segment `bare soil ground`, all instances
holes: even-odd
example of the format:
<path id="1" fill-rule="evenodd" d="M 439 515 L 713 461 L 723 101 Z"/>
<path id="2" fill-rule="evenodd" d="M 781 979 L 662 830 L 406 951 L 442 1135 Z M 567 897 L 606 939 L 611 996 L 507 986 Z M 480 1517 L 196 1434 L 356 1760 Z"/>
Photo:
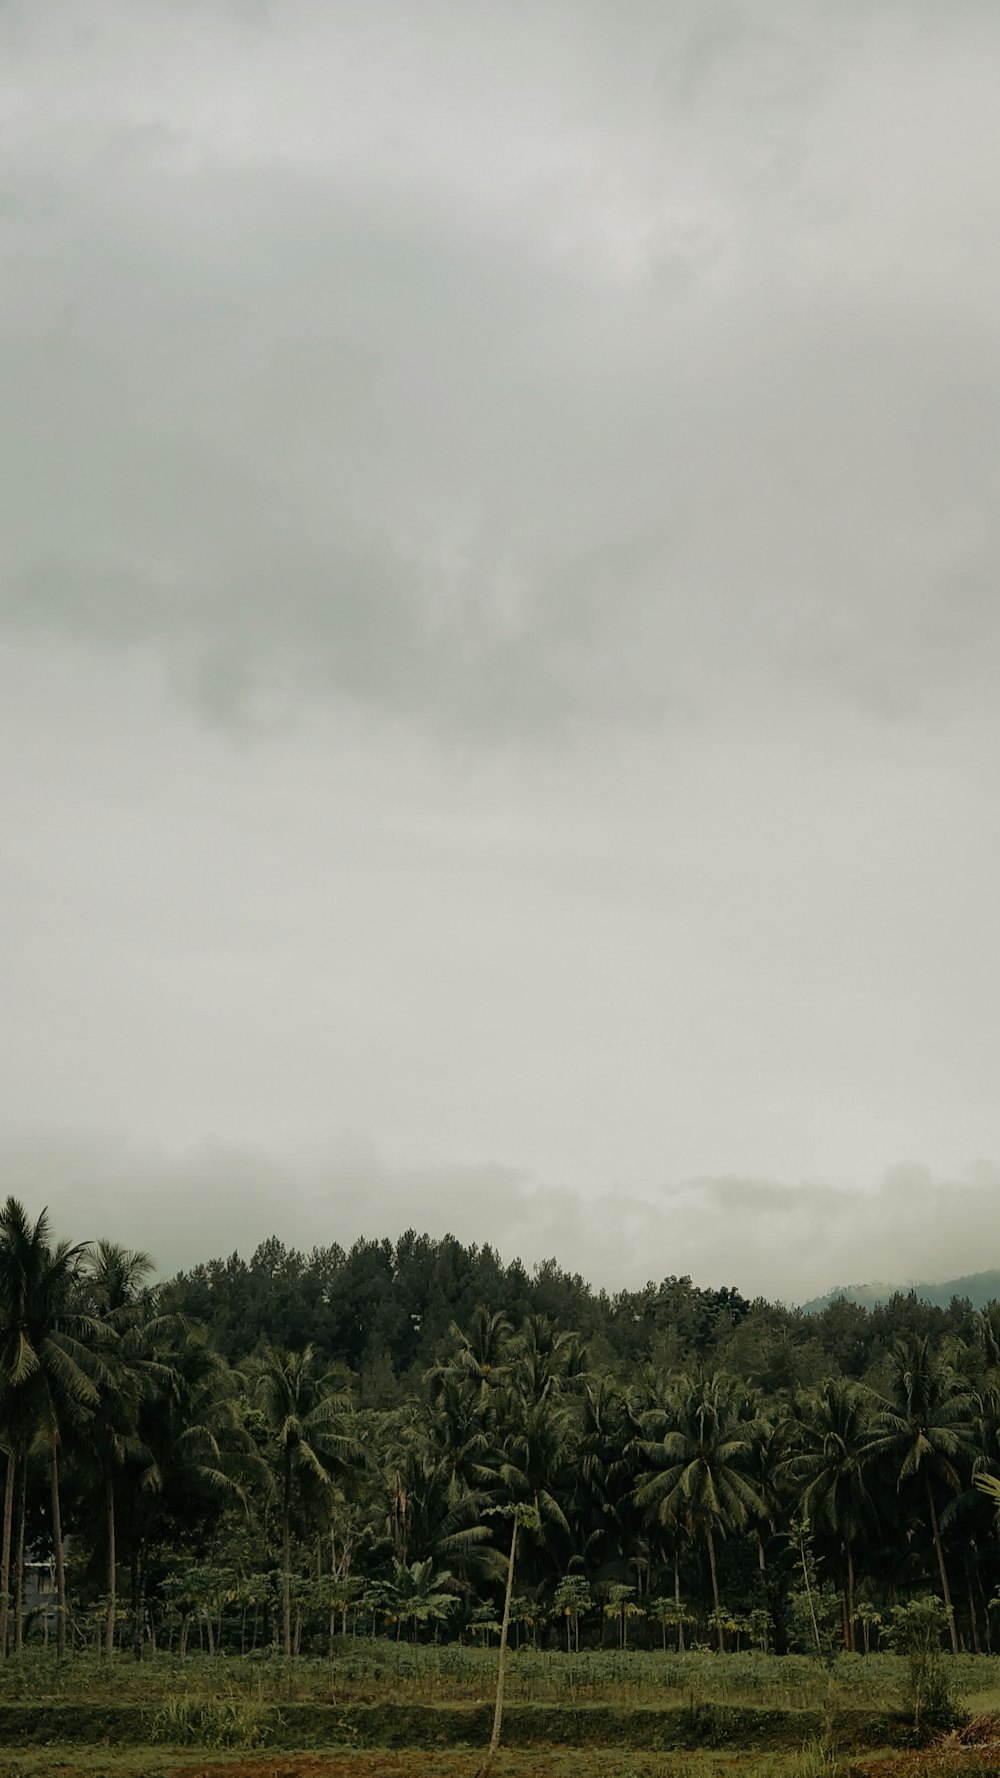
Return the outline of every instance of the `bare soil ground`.
<path id="1" fill-rule="evenodd" d="M 0 1778 L 476 1778 L 483 1755 L 469 1749 L 431 1750 L 345 1750 L 195 1755 L 159 1747 L 109 1750 L 41 1747 L 9 1753 L 10 1765 L 0 1749 Z M 737 1767 L 747 1770 L 747 1756 L 657 1754 L 554 1747 L 502 1751 L 494 1768 L 495 1778 L 734 1778 Z"/>

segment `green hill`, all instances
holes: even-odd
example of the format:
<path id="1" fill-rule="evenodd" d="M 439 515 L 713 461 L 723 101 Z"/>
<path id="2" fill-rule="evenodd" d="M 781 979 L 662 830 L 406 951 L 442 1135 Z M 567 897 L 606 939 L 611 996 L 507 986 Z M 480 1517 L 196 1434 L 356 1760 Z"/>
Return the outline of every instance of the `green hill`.
<path id="1" fill-rule="evenodd" d="M 888 1284 L 880 1282 L 836 1287 L 824 1296 L 809 1300 L 801 1306 L 806 1313 L 820 1312 L 839 1297 L 868 1308 L 890 1301 L 893 1296 L 911 1294 L 935 1306 L 947 1307 L 955 1297 L 969 1299 L 975 1308 L 980 1309 L 993 1300 L 1000 1300 L 1000 1270 L 993 1269 L 937 1283 Z"/>

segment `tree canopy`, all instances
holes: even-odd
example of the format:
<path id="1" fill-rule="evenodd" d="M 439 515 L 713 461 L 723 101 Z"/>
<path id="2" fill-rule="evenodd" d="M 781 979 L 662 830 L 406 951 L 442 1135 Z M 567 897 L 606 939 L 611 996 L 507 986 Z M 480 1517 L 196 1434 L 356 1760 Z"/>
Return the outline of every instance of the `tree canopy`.
<path id="1" fill-rule="evenodd" d="M 236 1253 L 155 1284 L 151 1259 L 112 1240 L 69 1241 L 11 1197 L 0 1211 L 0 1438 L 3 1514 L 0 1548 L 0 1650 L 14 1650 L 29 1633 L 104 1650 L 200 1638 L 213 1650 L 269 1645 L 287 1659 L 345 1633 L 474 1638 L 507 1621 L 574 1647 L 609 1636 L 634 1643 L 689 1637 L 726 1648 L 744 1638 L 778 1650 L 817 1645 L 831 1621 L 845 1648 L 870 1647 L 888 1603 L 938 1592 L 952 1647 L 989 1645 L 1000 1558 L 991 1490 L 1000 1489 L 1000 1306 L 928 1305 L 906 1294 L 875 1310 L 835 1301 L 813 1315 L 671 1275 L 635 1291 L 606 1293 L 549 1260 L 531 1271 L 485 1247 L 416 1234 L 298 1252 L 271 1238 L 246 1260 Z M 27 1571 L 52 1575 L 42 1606 L 26 1597 Z M 511 1524 L 517 1529 L 517 1599 L 511 1598 Z"/>

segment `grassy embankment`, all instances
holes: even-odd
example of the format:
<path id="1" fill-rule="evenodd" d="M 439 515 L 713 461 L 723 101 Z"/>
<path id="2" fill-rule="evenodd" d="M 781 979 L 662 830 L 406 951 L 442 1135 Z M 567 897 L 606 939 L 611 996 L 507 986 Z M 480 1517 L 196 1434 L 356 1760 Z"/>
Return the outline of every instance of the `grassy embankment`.
<path id="1" fill-rule="evenodd" d="M 128 1778 L 198 1778 L 208 1772 L 263 1778 L 472 1778 L 489 1735 L 496 1654 L 482 1650 L 349 1642 L 334 1660 L 277 1661 L 163 1656 L 139 1665 L 121 1657 L 109 1665 L 81 1656 L 60 1664 L 47 1651 L 27 1651 L 0 1670 L 0 1778 L 95 1778 L 102 1772 Z M 900 1778 L 1000 1777 L 1000 1665 L 986 1657 L 961 1657 L 948 1665 L 956 1701 L 968 1717 L 998 1716 L 997 1744 L 974 1748 L 957 1741 L 915 1749 L 905 1706 L 907 1663 L 893 1656 L 840 1657 L 829 1664 L 792 1656 L 583 1652 L 573 1656 L 523 1651 L 510 1661 L 500 1778 L 688 1778 L 851 1778 L 852 1774 L 899 1771 Z"/>

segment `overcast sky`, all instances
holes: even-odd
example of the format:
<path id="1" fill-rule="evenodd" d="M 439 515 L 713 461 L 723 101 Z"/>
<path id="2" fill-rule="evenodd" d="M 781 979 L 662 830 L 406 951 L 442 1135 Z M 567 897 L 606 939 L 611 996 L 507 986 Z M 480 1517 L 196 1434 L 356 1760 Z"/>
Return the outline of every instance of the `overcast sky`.
<path id="1" fill-rule="evenodd" d="M 0 1179 L 76 1237 L 105 1232 L 151 1248 L 165 1269 L 278 1235 L 301 1246 L 424 1227 L 559 1261 L 613 1286 L 679 1273 L 799 1300 L 840 1281 L 947 1276 L 1000 1261 L 1000 136 L 996 124 L 1000 7 L 982 0 L 81 0 L 6 0 L 0 11 Z"/>

